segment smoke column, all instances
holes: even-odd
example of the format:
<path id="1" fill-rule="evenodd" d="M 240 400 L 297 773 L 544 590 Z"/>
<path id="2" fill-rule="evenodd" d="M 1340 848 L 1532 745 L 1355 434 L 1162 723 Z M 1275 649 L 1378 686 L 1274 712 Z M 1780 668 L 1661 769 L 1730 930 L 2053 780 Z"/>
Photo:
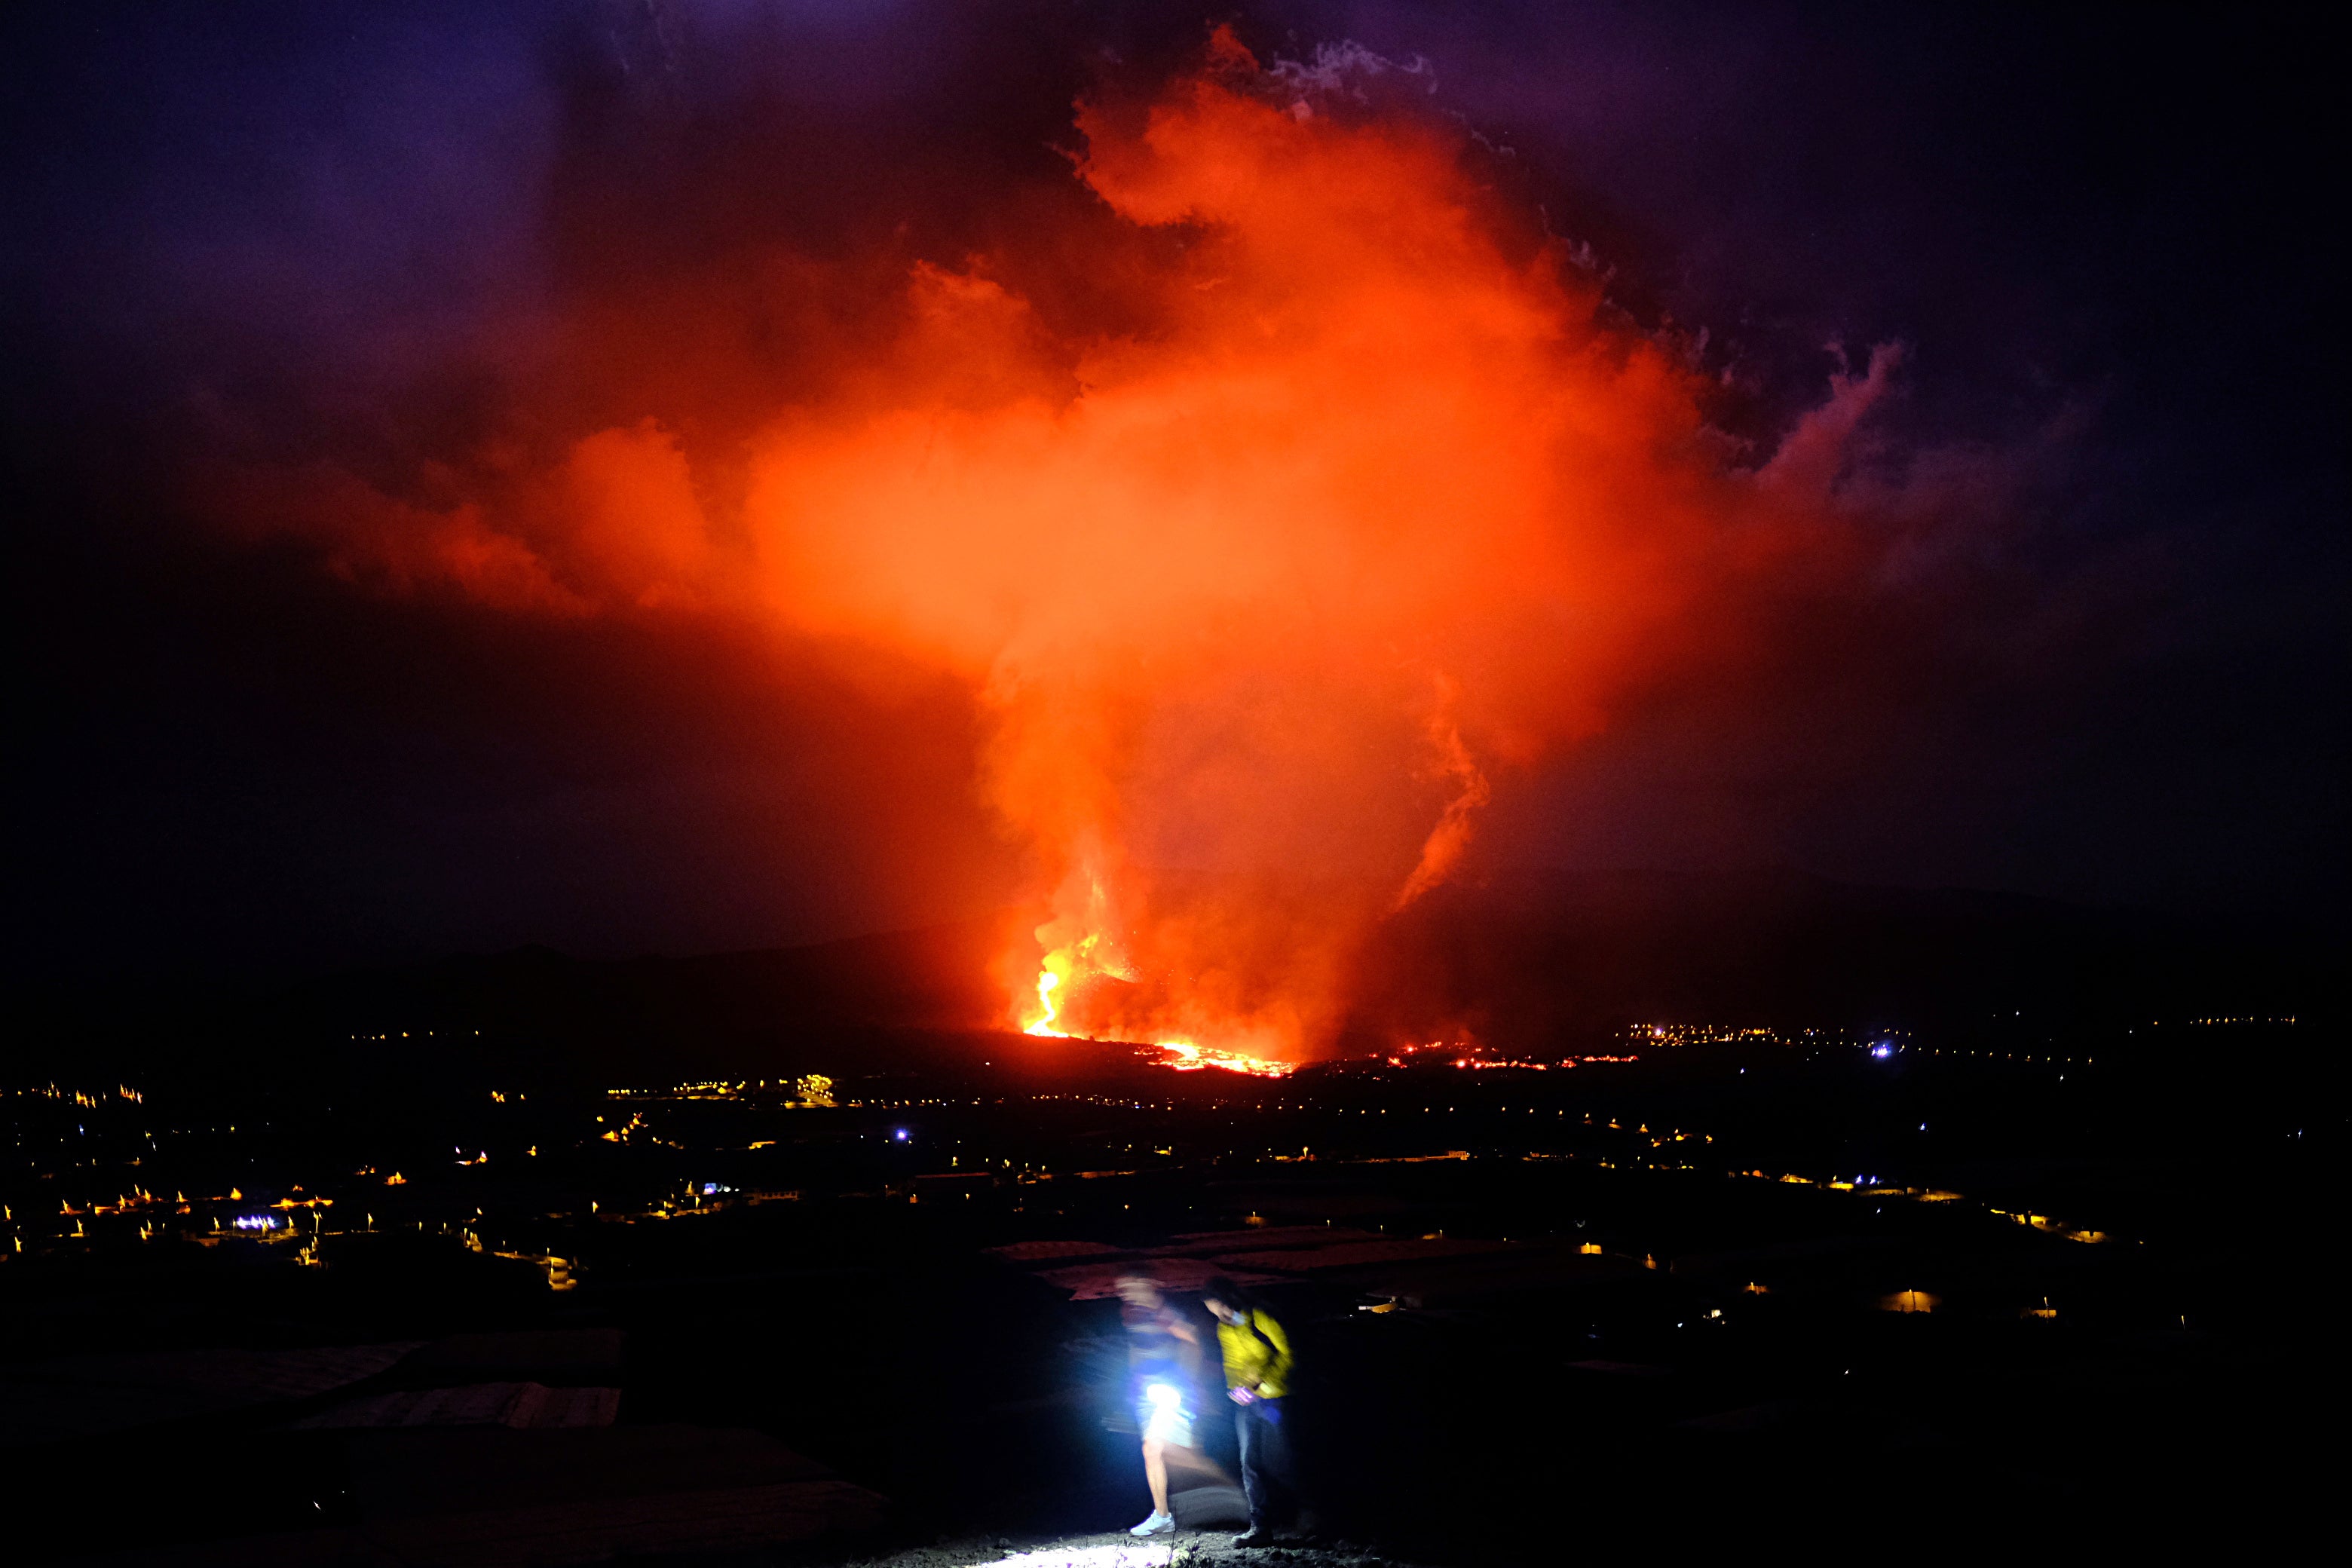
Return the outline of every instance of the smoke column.
<path id="1" fill-rule="evenodd" d="M 852 342 L 774 398 L 739 452 L 709 463 L 656 418 L 636 416 L 579 440 L 549 463 L 511 457 L 401 497 L 339 470 L 243 470 L 225 510 L 247 532 L 307 540 L 336 572 L 398 592 L 452 589 L 513 614 L 724 616 L 953 675 L 985 720 L 975 776 L 992 814 L 1034 863 L 1035 934 L 1003 955 L 1003 1025 L 1293 1061 L 1328 1044 L 1345 1018 L 1350 961 L 1370 931 L 1455 872 L 1500 782 L 1605 725 L 1612 700 L 1669 669 L 1733 656 L 1727 584 L 1837 568 L 1847 549 L 1836 503 L 1844 450 L 1894 362 L 1843 378 L 1774 455 L 1748 452 L 1708 424 L 1709 384 L 1679 342 L 1639 331 L 1606 302 L 1601 279 L 1485 185 L 1475 143 L 1456 126 L 1361 95 L 1346 57 L 1267 69 L 1220 30 L 1197 68 L 1139 95 L 1107 90 L 1079 105 L 1070 174 L 1100 205 L 1097 222 L 1011 226 L 1000 248 L 905 268 L 878 291 L 814 262 L 777 282 L 855 321 Z M 1075 275 L 1107 310 L 1051 310 L 1021 279 Z"/>

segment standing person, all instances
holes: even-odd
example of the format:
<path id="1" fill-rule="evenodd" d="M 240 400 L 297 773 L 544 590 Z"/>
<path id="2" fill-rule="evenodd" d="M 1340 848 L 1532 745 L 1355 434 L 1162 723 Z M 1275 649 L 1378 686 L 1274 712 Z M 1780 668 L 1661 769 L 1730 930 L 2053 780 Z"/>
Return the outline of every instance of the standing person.
<path id="1" fill-rule="evenodd" d="M 1233 1542 L 1241 1547 L 1262 1546 L 1273 1541 L 1272 1494 L 1277 1489 L 1296 1504 L 1298 1496 L 1286 1422 L 1293 1358 L 1286 1332 L 1272 1315 L 1255 1304 L 1228 1278 L 1212 1279 L 1203 1293 L 1203 1304 L 1216 1321 L 1229 1395 L 1236 1406 L 1235 1423 L 1251 1527 Z"/>
<path id="2" fill-rule="evenodd" d="M 1121 1300 L 1121 1322 L 1128 1338 L 1130 1393 L 1141 1437 L 1142 1457 L 1152 1505 L 1151 1514 L 1129 1531 L 1138 1537 L 1172 1532 L 1176 1527 L 1169 1504 L 1167 1449 L 1192 1447 L 1192 1408 L 1201 1358 L 1200 1338 L 1194 1325 L 1167 1301 L 1156 1280 L 1139 1273 L 1123 1276 L 1117 1284 Z"/>

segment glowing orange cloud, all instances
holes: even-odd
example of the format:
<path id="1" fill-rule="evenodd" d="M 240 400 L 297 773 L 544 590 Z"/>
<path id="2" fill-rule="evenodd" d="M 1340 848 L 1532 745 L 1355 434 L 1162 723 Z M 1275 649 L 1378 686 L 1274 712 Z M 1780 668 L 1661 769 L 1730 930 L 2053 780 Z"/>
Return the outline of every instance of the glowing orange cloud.
<path id="1" fill-rule="evenodd" d="M 1093 280 L 1120 303 L 1118 327 L 1073 327 L 1019 289 L 1019 250 L 912 268 L 880 348 L 833 367 L 824 392 L 773 409 L 740 462 L 704 474 L 651 422 L 591 434 L 559 462 L 395 502 L 346 480 L 330 500 L 248 497 L 247 517 L 316 537 L 340 571 L 404 587 L 437 577 L 492 604 L 529 611 L 722 612 L 953 672 L 986 718 L 980 785 L 1003 827 L 1034 854 L 1044 921 L 1003 965 L 1008 1021 L 1019 1026 L 1296 1060 L 1339 1028 L 1351 957 L 1369 926 L 1446 879 L 1469 847 L 1498 778 L 1600 727 L 1613 696 L 1716 635 L 1696 615 L 1719 578 L 1833 546 L 1822 513 L 1852 421 L 1881 387 L 1884 367 L 1842 386 L 1771 466 L 1743 469 L 1704 416 L 1706 385 L 1675 349 L 1627 325 L 1557 245 L 1531 242 L 1466 171 L 1459 132 L 1423 119 L 1302 98 L 1219 33 L 1202 68 L 1141 104 L 1083 103 L 1075 173 L 1117 221 L 1034 237 L 1040 251 L 1102 245 Z"/>

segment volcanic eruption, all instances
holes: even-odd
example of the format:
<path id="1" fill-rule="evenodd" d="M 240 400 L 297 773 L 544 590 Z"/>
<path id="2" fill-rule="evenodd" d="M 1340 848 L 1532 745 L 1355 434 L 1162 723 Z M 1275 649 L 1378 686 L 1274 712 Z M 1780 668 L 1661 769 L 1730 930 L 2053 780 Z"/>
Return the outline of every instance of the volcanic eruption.
<path id="1" fill-rule="evenodd" d="M 1587 258 L 1492 185 L 1487 152 L 1458 125 L 1363 88 L 1368 61 L 1342 51 L 1269 68 L 1219 29 L 1193 67 L 1142 89 L 1107 87 L 1077 104 L 1067 174 L 1089 196 L 1086 218 L 1007 224 L 992 248 L 905 263 L 885 289 L 816 259 L 778 269 L 778 283 L 849 324 L 767 398 L 743 442 L 714 454 L 664 420 L 656 395 L 541 464 L 510 451 L 403 495 L 340 469 L 244 473 L 236 490 L 239 526 L 311 541 L 338 572 L 406 591 L 440 585 L 519 615 L 722 616 L 793 642 L 950 675 L 980 715 L 979 788 L 997 823 L 1028 854 L 1035 913 L 999 962 L 1005 1024 L 1034 1033 L 1165 1044 L 1187 1062 L 1296 1062 L 1336 1037 L 1365 934 L 1455 873 L 1498 786 L 1604 725 L 1612 701 L 1671 669 L 1736 658 L 1738 584 L 1764 574 L 1838 570 L 1844 446 L 1895 364 L 1879 353 L 1766 454 L 1727 437 L 1707 417 L 1718 387 L 1683 337 L 1637 326 Z"/>

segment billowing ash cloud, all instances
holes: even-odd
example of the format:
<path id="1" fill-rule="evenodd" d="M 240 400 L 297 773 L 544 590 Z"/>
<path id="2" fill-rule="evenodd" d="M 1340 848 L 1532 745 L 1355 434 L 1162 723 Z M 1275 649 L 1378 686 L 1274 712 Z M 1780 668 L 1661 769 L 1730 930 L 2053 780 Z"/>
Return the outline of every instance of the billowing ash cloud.
<path id="1" fill-rule="evenodd" d="M 1850 483 L 1855 444 L 1899 357 L 1881 350 L 1765 453 L 1729 438 L 1709 420 L 1719 390 L 1679 337 L 1638 330 L 1573 254 L 1492 187 L 1486 149 L 1377 79 L 1400 76 L 1358 50 L 1270 70 L 1221 30 L 1180 67 L 1097 82 L 1079 104 L 1066 165 L 954 197 L 970 246 L 957 256 L 910 254 L 903 234 L 767 232 L 752 258 L 686 260 L 655 233 L 568 240 L 592 279 L 567 295 L 536 370 L 473 449 L 378 476 L 334 460 L 224 464 L 208 479 L 211 513 L 242 537 L 296 540 L 352 583 L 396 595 L 453 595 L 514 616 L 721 617 L 851 668 L 943 671 L 968 690 L 983 721 L 974 772 L 986 805 L 1034 868 L 1036 931 L 1003 958 L 1006 1023 L 1296 1058 L 1329 1040 L 1345 1011 L 1349 962 L 1370 929 L 1455 873 L 1496 792 L 1605 729 L 1627 695 L 1737 668 L 1764 631 L 1752 605 L 1785 591 L 1837 594 L 1880 570 L 1921 503 L 1898 482 Z M 670 215 L 691 222 L 715 199 L 709 183 Z"/>

